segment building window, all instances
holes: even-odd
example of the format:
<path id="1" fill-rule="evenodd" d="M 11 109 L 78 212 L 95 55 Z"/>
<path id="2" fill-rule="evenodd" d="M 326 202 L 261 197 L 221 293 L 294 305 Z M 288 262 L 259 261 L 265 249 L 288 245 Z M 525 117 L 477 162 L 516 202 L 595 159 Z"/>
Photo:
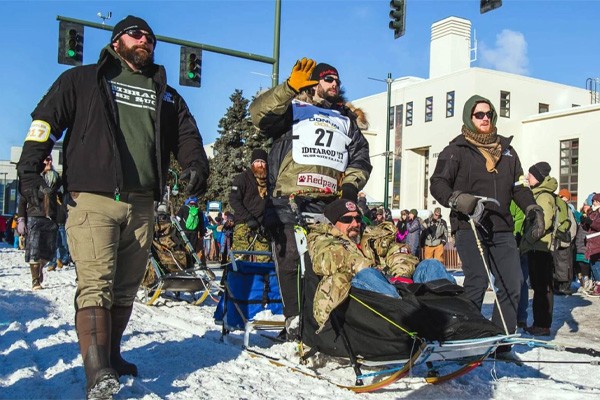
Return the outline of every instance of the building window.
<path id="1" fill-rule="evenodd" d="M 510 92 L 505 91 L 501 91 L 500 102 L 500 114 L 499 114 L 501 117 L 510 118 Z"/>
<path id="2" fill-rule="evenodd" d="M 545 113 L 549 112 L 549 104 L 539 103 L 538 108 L 538 113 Z"/>
<path id="3" fill-rule="evenodd" d="M 433 107 L 433 96 L 432 98 L 431 96 L 426 98 L 425 105 L 425 122 L 429 122 L 432 121 Z"/>
<path id="4" fill-rule="evenodd" d="M 406 105 L 406 126 L 412 126 L 413 122 L 413 102 L 408 102 Z"/>
<path id="5" fill-rule="evenodd" d="M 447 92 L 446 99 L 446 116 L 447 118 L 455 116 L 454 115 L 454 109 L 455 93 L 456 92 L 452 91 L 451 92 Z"/>
<path id="6" fill-rule="evenodd" d="M 569 140 L 560 141 L 560 168 L 559 189 L 565 188 L 569 190 L 571 194 L 571 201 L 573 204 L 577 204 L 578 181 L 578 161 L 579 139 L 571 139 Z"/>
<path id="7" fill-rule="evenodd" d="M 572 104 L 572 107 L 580 107 L 580 105 L 578 104 Z"/>

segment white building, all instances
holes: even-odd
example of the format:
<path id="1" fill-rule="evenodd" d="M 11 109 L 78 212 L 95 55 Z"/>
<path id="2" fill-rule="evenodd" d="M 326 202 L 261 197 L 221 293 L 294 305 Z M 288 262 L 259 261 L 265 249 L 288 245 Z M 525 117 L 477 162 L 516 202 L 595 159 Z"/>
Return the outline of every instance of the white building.
<path id="1" fill-rule="evenodd" d="M 590 105 L 592 96 L 587 90 L 509 73 L 470 67 L 470 21 L 455 17 L 449 17 L 432 25 L 429 79 L 406 77 L 394 80 L 391 86 L 390 129 L 390 144 L 391 158 L 388 202 L 393 209 L 432 209 L 438 205 L 430 194 L 428 181 L 440 152 L 461 131 L 463 106 L 469 97 L 478 94 L 491 100 L 499 114 L 497 125 L 499 135 L 514 136 L 512 143 L 520 157 L 524 171 L 537 161 L 547 161 L 552 167 L 551 175 L 559 180 L 560 188 L 566 187 L 574 194 L 578 207 L 589 193 L 600 190 L 595 174 L 593 148 L 600 143 L 594 128 L 600 125 L 600 104 Z M 387 101 L 387 92 L 351 101 L 366 112 L 370 123 L 369 130 L 364 132 L 369 143 L 373 168 L 371 178 L 363 191 L 380 202 L 384 197 Z"/>

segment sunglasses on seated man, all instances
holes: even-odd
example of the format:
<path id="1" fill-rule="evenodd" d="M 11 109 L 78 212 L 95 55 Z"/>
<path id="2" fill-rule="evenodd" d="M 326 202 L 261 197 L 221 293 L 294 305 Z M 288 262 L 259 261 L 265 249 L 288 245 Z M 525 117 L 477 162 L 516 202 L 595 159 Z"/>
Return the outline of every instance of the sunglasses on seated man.
<path id="1" fill-rule="evenodd" d="M 344 223 L 345 224 L 349 224 L 353 222 L 351 221 L 355 221 L 359 223 L 362 222 L 362 218 L 361 215 L 358 215 L 354 216 L 342 216 L 338 218 L 338 222 Z"/>

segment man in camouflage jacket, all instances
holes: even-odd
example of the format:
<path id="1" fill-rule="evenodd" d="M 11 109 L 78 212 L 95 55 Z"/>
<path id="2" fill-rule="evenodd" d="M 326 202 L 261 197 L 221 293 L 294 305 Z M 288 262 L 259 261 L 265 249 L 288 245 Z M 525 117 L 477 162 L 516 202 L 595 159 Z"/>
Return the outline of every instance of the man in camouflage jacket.
<path id="1" fill-rule="evenodd" d="M 374 268 L 392 276 L 411 277 L 418 262 L 418 258 L 408 253 L 406 245 L 395 242 L 395 228 L 392 222 L 385 222 L 377 226 L 368 226 L 360 237 L 362 218 L 355 202 L 345 199 L 338 199 L 325 207 L 325 215 L 332 224 L 316 224 L 311 226 L 308 236 L 308 249 L 314 272 L 322 278 L 317 288 L 314 299 L 313 314 L 321 330 L 327 321 L 331 312 L 347 298 L 353 279 L 358 272 L 367 268 Z M 384 287 L 387 282 L 391 291 L 395 292 L 395 288 L 385 280 Z"/>

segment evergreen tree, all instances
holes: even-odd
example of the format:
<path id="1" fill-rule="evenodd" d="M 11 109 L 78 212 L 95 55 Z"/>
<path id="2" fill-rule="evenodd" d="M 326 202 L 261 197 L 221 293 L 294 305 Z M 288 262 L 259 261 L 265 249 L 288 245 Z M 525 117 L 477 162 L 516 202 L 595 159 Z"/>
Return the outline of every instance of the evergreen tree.
<path id="1" fill-rule="evenodd" d="M 224 211 L 230 209 L 228 199 L 233 178 L 249 166 L 251 153 L 254 148 L 264 146 L 264 138 L 257 129 L 253 126 L 248 112 L 249 100 L 243 97 L 243 91 L 236 89 L 230 97 L 232 104 L 227 110 L 224 117 L 220 120 L 218 132 L 220 136 L 214 143 L 214 158 L 210 160 L 210 175 L 208 189 L 204 200 L 222 201 Z"/>

